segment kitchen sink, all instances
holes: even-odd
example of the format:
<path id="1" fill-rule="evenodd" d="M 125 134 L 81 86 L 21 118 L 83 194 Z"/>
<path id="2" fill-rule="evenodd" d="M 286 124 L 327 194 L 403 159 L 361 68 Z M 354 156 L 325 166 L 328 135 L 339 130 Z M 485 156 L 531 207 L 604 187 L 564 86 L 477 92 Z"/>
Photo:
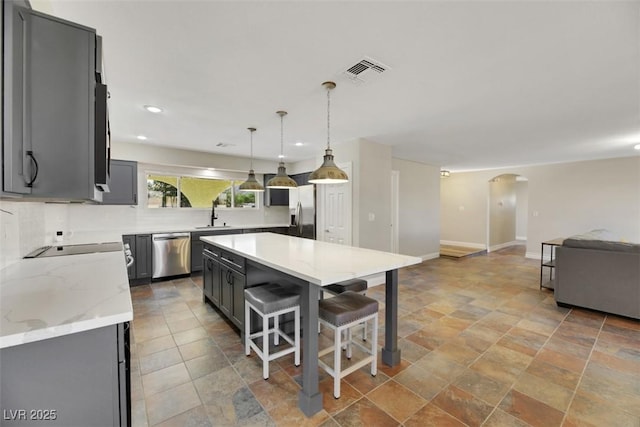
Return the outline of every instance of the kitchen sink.
<path id="1" fill-rule="evenodd" d="M 209 229 L 226 228 L 230 228 L 230 226 L 228 225 L 219 225 L 217 226 L 198 226 L 194 228 L 199 229 Z"/>

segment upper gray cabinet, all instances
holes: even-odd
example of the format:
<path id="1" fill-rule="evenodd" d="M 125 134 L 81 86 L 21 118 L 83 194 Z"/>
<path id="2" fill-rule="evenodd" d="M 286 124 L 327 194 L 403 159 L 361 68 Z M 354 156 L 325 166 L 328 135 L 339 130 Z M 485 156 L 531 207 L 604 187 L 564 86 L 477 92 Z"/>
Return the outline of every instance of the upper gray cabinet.
<path id="1" fill-rule="evenodd" d="M 135 205 L 138 203 L 137 196 L 137 162 L 133 161 L 118 160 L 112 159 L 110 163 L 110 184 L 109 186 L 110 192 L 103 193 L 103 204 L 116 205 Z"/>
<path id="2" fill-rule="evenodd" d="M 96 57 L 96 30 L 18 6 L 13 2 L 3 2 L 3 118 L 3 164 L 2 189 L 4 193 L 16 193 L 44 199 L 102 201 L 102 193 L 96 186 L 96 164 L 108 156 L 108 143 L 104 153 L 96 153 L 96 88 L 101 76 L 100 58 Z M 99 110 L 107 112 L 101 104 Z"/>

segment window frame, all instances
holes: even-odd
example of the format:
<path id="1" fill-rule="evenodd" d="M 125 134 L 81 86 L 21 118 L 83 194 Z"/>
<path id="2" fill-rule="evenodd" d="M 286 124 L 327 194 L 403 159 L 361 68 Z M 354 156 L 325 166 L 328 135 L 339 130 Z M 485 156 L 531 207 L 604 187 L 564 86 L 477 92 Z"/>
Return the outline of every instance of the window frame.
<path id="1" fill-rule="evenodd" d="M 209 211 L 211 207 L 187 207 L 181 206 L 181 178 L 203 179 L 227 181 L 235 182 L 244 180 L 230 175 L 218 174 L 215 176 L 205 176 L 194 174 L 154 170 L 144 170 L 145 181 L 144 188 L 146 193 L 145 204 L 145 209 L 162 211 L 164 209 L 174 210 L 178 209 L 197 210 L 205 210 Z M 148 183 L 150 175 L 177 177 L 177 193 L 176 198 L 177 202 L 175 207 L 150 207 L 148 203 L 149 201 Z M 230 188 L 232 193 L 231 201 L 232 205 L 231 207 L 221 204 L 216 205 L 216 210 L 259 210 L 261 206 L 261 198 L 255 192 L 254 207 L 235 206 L 236 189 L 236 185 L 232 184 Z"/>

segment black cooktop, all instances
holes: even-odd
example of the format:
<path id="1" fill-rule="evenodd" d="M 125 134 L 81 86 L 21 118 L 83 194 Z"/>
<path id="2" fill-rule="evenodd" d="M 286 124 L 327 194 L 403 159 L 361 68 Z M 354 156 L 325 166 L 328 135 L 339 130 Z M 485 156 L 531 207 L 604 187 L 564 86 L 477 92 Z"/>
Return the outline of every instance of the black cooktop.
<path id="1" fill-rule="evenodd" d="M 49 257 L 81 254 L 122 251 L 123 247 L 121 242 L 107 242 L 105 243 L 86 244 L 51 246 L 46 246 L 38 249 L 28 254 L 25 258 Z"/>

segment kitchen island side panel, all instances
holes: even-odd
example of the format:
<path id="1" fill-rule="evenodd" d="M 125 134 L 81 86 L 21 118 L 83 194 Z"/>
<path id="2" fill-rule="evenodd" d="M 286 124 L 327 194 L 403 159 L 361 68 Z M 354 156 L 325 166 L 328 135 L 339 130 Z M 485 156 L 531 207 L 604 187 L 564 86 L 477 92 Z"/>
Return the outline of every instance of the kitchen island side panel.
<path id="1" fill-rule="evenodd" d="M 0 388 L 1 425 L 9 427 L 40 425 L 65 427 L 72 426 L 120 426 L 120 381 L 119 377 L 118 336 L 117 325 L 105 327 L 0 349 Z"/>

